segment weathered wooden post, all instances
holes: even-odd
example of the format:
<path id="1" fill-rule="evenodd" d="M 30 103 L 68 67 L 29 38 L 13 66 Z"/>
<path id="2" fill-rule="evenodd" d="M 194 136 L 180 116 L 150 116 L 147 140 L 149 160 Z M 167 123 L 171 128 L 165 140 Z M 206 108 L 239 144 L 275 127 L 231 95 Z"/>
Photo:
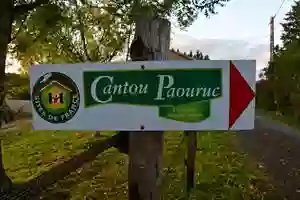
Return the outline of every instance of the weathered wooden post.
<path id="1" fill-rule="evenodd" d="M 95 133 L 95 137 L 100 137 L 100 131 L 96 131 Z"/>
<path id="2" fill-rule="evenodd" d="M 194 187 L 195 167 L 196 154 L 197 146 L 197 133 L 192 131 L 188 131 L 187 133 L 186 131 L 187 141 L 187 154 L 186 165 L 187 183 L 187 191 L 189 194 L 190 190 Z"/>
<path id="3" fill-rule="evenodd" d="M 163 146 L 164 140 L 163 135 L 163 131 L 143 131 L 144 127 L 141 123 L 141 132 L 131 132 L 129 142 L 129 171 L 128 175 L 129 187 L 129 200 L 156 200 L 160 199 L 160 171 L 162 163 Z M 133 61 L 150 60 L 167 60 L 170 43 L 170 22 L 166 19 L 146 17 L 140 17 L 136 22 L 136 28 L 135 37 L 131 47 L 131 57 Z M 147 70 L 147 66 L 141 66 L 141 70 Z"/>

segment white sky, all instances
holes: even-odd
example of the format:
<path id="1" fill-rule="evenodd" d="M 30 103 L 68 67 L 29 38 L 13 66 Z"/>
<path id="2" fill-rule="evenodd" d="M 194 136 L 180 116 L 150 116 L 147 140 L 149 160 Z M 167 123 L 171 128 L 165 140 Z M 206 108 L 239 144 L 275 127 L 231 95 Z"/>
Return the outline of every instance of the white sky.
<path id="1" fill-rule="evenodd" d="M 185 31 L 181 31 L 177 28 L 173 29 L 175 33 L 172 42 L 172 47 L 184 51 L 194 50 L 198 49 L 203 52 L 209 55 L 211 59 L 257 59 L 257 68 L 259 70 L 265 67 L 269 58 L 269 24 L 270 16 L 276 14 L 283 0 L 232 0 L 225 7 L 217 9 L 218 14 L 208 19 L 202 16 L 190 27 Z M 280 24 L 282 22 L 285 15 L 290 9 L 293 1 L 289 0 L 286 0 L 276 16 L 275 21 L 275 43 L 280 45 L 280 37 L 282 28 Z"/>

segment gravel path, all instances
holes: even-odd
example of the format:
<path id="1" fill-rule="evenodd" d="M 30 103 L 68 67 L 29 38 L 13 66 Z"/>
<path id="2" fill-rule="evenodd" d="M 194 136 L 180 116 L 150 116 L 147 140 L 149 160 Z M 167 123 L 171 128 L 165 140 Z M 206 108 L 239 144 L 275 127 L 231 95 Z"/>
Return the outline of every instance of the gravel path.
<path id="1" fill-rule="evenodd" d="M 300 131 L 294 129 L 279 122 L 268 119 L 267 118 L 258 116 L 256 119 L 255 129 L 250 131 L 241 131 L 239 135 L 240 143 L 243 150 L 251 156 L 262 162 L 273 179 L 277 194 L 277 197 L 273 197 L 272 200 L 278 199 L 296 200 L 300 200 Z"/>

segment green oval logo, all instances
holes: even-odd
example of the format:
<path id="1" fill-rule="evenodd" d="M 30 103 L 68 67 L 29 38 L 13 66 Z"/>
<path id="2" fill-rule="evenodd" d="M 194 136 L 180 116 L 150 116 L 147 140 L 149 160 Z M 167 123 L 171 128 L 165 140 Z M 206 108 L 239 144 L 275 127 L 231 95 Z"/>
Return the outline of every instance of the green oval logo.
<path id="1" fill-rule="evenodd" d="M 40 117 L 49 122 L 55 124 L 60 123 L 64 123 L 68 121 L 74 117 L 79 108 L 80 102 L 80 96 L 78 88 L 71 78 L 62 73 L 55 72 L 51 72 L 44 75 L 38 79 L 33 88 L 32 95 L 32 99 L 33 107 Z"/>

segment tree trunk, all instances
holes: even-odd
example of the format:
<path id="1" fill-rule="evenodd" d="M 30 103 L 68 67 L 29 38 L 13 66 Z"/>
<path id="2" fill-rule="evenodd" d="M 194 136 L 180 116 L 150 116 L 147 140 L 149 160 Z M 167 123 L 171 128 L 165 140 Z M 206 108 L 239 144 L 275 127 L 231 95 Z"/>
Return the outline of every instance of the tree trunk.
<path id="1" fill-rule="evenodd" d="M 13 7 L 12 0 L 1 0 L 0 15 L 0 106 L 2 105 L 4 101 L 3 97 L 4 89 L 5 69 L 6 57 L 8 45 L 10 40 L 12 24 L 13 11 Z"/>
<path id="2" fill-rule="evenodd" d="M 160 171 L 162 164 L 163 145 L 164 141 L 163 135 L 163 131 L 156 132 L 152 131 L 143 131 L 139 132 L 131 132 L 129 140 L 129 170 L 128 174 L 129 188 L 129 200 L 160 200 L 160 189 L 161 175 Z M 131 46 L 131 57 L 133 61 L 152 60 L 167 60 L 170 43 L 170 23 L 167 19 L 151 18 L 146 18 L 140 17 L 136 22 L 136 27 L 135 38 Z"/>
<path id="3" fill-rule="evenodd" d="M 4 103 L 5 95 L 5 71 L 6 57 L 9 41 L 10 41 L 12 25 L 13 17 L 13 1 L 11 0 L 1 0 L 0 13 L 0 109 Z M 11 182 L 7 175 L 6 176 L 5 170 L 3 165 L 2 152 L 2 142 L 0 139 L 0 190 L 5 190 L 9 188 L 11 184 L 10 185 Z"/>

